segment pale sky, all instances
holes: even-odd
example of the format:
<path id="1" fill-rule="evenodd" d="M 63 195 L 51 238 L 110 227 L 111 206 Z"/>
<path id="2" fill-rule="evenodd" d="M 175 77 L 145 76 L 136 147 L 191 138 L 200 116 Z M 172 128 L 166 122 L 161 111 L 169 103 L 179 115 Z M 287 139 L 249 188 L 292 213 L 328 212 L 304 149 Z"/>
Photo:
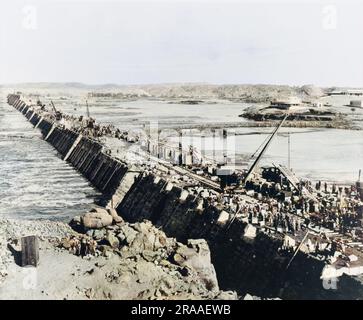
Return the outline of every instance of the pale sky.
<path id="1" fill-rule="evenodd" d="M 0 83 L 35 82 L 66 82 L 134 84 L 184 82 L 204 82 L 222 84 L 264 83 L 297 85 L 312 84 L 327 86 L 350 86 L 363 87 L 363 0 L 316 1 L 302 0 L 283 1 L 279 0 L 263 1 L 242 0 L 226 1 L 176 1 L 74 0 L 40 1 L 0 0 Z"/>

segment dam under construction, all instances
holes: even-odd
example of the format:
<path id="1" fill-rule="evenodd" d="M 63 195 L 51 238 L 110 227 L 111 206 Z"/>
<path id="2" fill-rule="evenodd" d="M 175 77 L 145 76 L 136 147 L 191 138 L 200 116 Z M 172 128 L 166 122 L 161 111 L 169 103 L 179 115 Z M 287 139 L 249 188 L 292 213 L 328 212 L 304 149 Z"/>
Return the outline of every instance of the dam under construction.
<path id="1" fill-rule="evenodd" d="M 22 114 L 41 134 L 44 140 L 54 147 L 63 161 L 68 163 L 88 180 L 101 195 L 96 202 L 99 206 L 116 211 L 119 216 L 132 223 L 147 220 L 170 236 L 182 242 L 192 239 L 205 239 L 209 246 L 220 287 L 224 290 L 235 290 L 240 296 L 247 293 L 265 298 L 300 299 L 361 299 L 363 294 L 361 280 L 363 269 L 363 235 L 361 222 L 363 213 L 363 184 L 358 180 L 355 185 L 335 184 L 298 178 L 288 167 L 272 163 L 268 166 L 259 166 L 260 161 L 272 140 L 288 116 L 279 121 L 256 155 L 251 166 L 243 170 L 237 161 L 227 162 L 234 156 L 223 151 L 219 163 L 191 146 L 185 147 L 179 130 L 176 143 L 164 143 L 159 136 L 159 128 L 154 126 L 141 133 L 117 129 L 110 125 L 102 126 L 89 116 L 79 117 L 59 111 L 55 107 L 48 109 L 39 99 L 37 103 L 25 102 L 27 98 L 17 94 L 10 94 L 6 101 Z M 227 136 L 226 132 L 222 129 L 222 137 Z"/>

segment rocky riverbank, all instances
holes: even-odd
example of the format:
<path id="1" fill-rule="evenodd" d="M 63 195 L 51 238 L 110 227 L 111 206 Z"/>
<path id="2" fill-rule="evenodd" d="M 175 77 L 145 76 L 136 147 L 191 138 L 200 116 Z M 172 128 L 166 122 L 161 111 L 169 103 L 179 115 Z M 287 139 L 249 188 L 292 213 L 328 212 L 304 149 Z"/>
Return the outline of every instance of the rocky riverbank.
<path id="1" fill-rule="evenodd" d="M 359 127 L 355 126 L 349 117 L 333 109 L 326 107 L 321 107 L 317 108 L 310 105 L 301 105 L 290 107 L 288 111 L 289 115 L 283 125 L 285 127 L 308 128 L 324 128 L 347 129 L 345 130 L 354 129 L 359 129 Z M 266 107 L 264 106 L 252 106 L 248 108 L 241 114 L 238 116 L 249 120 L 253 120 L 256 126 L 273 126 L 285 117 L 287 110 L 285 109 L 281 109 L 271 106 Z"/>
<path id="2" fill-rule="evenodd" d="M 186 245 L 168 237 L 148 221 L 132 224 L 125 222 L 111 211 L 98 208 L 80 217 L 76 217 L 71 224 L 77 231 L 66 224 L 49 221 L 29 221 L 6 219 L 0 219 L 0 299 L 237 299 L 236 293 L 220 291 L 214 267 L 211 263 L 209 248 L 205 240 L 189 240 Z M 37 235 L 40 240 L 40 265 L 36 268 L 30 267 L 20 268 L 17 257 L 20 251 L 20 238 L 27 235 Z"/>

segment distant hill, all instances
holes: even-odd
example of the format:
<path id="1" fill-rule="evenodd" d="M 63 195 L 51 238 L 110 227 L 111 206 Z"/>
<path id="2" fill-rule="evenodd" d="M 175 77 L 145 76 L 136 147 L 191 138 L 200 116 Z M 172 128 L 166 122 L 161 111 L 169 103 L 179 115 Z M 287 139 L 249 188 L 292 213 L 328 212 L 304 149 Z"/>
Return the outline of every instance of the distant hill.
<path id="1" fill-rule="evenodd" d="M 76 90 L 85 91 L 91 94 L 111 94 L 117 96 L 151 97 L 167 99 L 193 99 L 197 100 L 210 99 L 220 99 L 233 101 L 250 102 L 268 102 L 272 100 L 286 97 L 295 96 L 305 99 L 316 99 L 332 89 L 330 88 L 322 88 L 312 85 L 296 86 L 280 85 L 258 84 L 230 84 L 220 85 L 204 83 L 183 83 L 161 84 L 129 85 L 107 84 L 94 85 L 75 82 L 69 82 L 65 83 L 33 83 L 11 84 L 4 85 L 4 88 L 8 88 L 20 90 L 52 90 L 63 91 Z"/>

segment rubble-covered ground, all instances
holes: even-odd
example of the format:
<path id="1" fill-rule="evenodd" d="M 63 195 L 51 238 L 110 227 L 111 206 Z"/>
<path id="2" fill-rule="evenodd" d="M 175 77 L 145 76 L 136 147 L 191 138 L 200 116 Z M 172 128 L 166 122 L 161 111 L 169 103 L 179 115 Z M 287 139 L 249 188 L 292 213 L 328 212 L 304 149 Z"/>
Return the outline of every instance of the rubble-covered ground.
<path id="1" fill-rule="evenodd" d="M 147 221 L 132 224 L 124 222 L 120 217 L 112 217 L 111 224 L 106 210 L 98 209 L 73 220 L 73 226 L 78 225 L 78 229 L 88 233 L 77 233 L 66 224 L 50 221 L 30 221 L 6 219 L 0 219 L 0 299 L 237 299 L 236 293 L 220 291 L 215 271 L 210 259 L 209 247 L 204 240 L 189 240 L 186 245 L 178 242 L 172 238 L 167 238 L 164 233 Z M 40 240 L 40 262 L 37 268 L 19 266 L 20 238 L 27 235 L 37 235 Z M 93 228 L 85 227 L 93 224 Z"/>

